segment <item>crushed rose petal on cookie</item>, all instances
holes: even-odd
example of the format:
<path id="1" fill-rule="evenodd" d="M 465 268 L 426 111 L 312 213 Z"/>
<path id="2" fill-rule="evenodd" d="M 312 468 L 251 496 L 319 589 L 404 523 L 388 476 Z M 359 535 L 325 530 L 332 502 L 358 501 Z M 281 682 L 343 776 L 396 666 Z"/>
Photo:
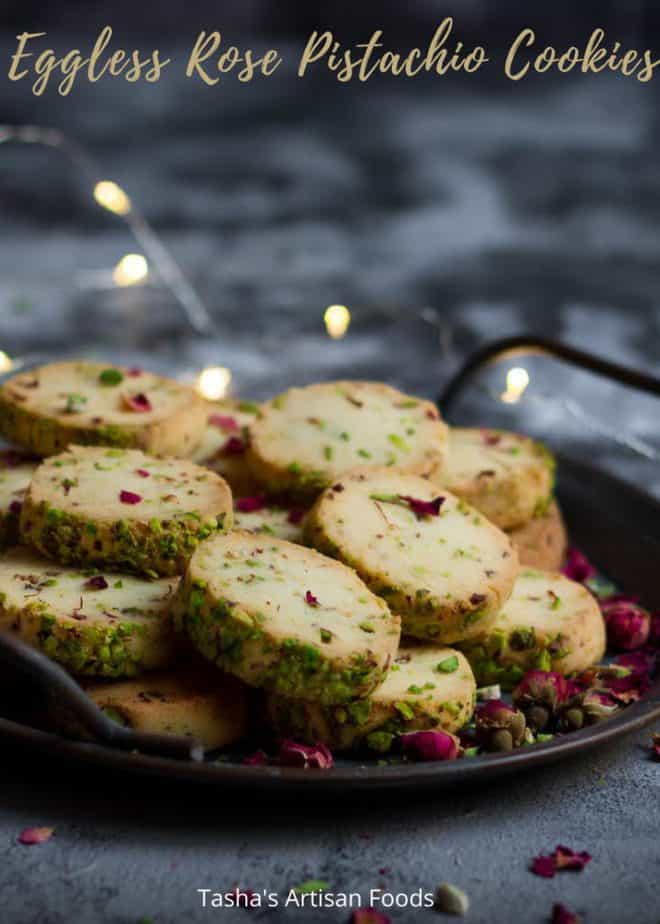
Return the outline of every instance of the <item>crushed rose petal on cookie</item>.
<path id="1" fill-rule="evenodd" d="M 150 401 L 146 394 L 142 393 L 138 393 L 134 395 L 123 395 L 122 398 L 123 402 L 127 409 L 137 412 L 144 413 L 148 412 L 152 410 L 152 406 Z"/>
<path id="2" fill-rule="evenodd" d="M 213 413 L 208 418 L 208 423 L 220 429 L 225 432 L 231 433 L 232 432 L 236 433 L 240 432 L 241 428 L 237 421 L 234 417 Z"/>
<path id="3" fill-rule="evenodd" d="M 239 437 L 231 436 L 227 441 L 222 448 L 221 452 L 226 455 L 239 455 L 244 453 L 247 447 L 245 441 Z"/>
<path id="4" fill-rule="evenodd" d="M 141 502 L 143 498 L 139 494 L 129 491 L 125 490 L 121 490 L 119 496 L 120 502 L 126 504 L 131 505 L 135 505 Z"/>
<path id="5" fill-rule="evenodd" d="M 439 730 L 429 730 L 425 731 L 415 731 L 401 734 L 399 740 L 403 751 L 406 756 L 418 761 L 436 761 L 453 760 L 457 758 L 459 750 L 458 740 L 450 733 Z"/>
<path id="6" fill-rule="evenodd" d="M 405 501 L 413 512 L 419 518 L 430 516 L 438 516 L 442 505 L 447 498 L 439 496 L 430 501 L 426 501 L 409 496 L 400 495 L 401 500 Z"/>
<path id="7" fill-rule="evenodd" d="M 320 605 L 319 601 L 315 595 L 311 591 L 307 590 L 305 596 L 305 601 L 309 606 L 314 607 L 319 607 Z"/>
<path id="8" fill-rule="evenodd" d="M 326 746 L 321 743 L 311 746 L 304 745 L 289 739 L 282 742 L 280 746 L 278 761 L 281 765 L 286 766 L 321 769 L 329 769 L 333 767 L 334 761 L 332 754 Z"/>
<path id="9" fill-rule="evenodd" d="M 87 590 L 100 590 L 107 589 L 109 585 L 104 576 L 97 575 L 90 578 L 83 584 L 83 588 Z"/>
<path id="10" fill-rule="evenodd" d="M 566 871 L 581 871 L 592 859 L 591 855 L 585 851 L 577 852 L 563 845 L 558 845 L 552 854 L 534 857 L 530 868 L 533 873 L 544 878 L 553 878 L 557 872 Z"/>
<path id="11" fill-rule="evenodd" d="M 139 477 L 145 478 L 150 477 L 150 473 L 146 470 L 141 468 L 139 468 L 135 470 L 135 472 Z"/>
<path id="12" fill-rule="evenodd" d="M 55 828 L 49 827 L 31 827 L 23 830 L 18 836 L 17 841 L 24 845 L 38 845 L 49 841 L 55 832 Z"/>

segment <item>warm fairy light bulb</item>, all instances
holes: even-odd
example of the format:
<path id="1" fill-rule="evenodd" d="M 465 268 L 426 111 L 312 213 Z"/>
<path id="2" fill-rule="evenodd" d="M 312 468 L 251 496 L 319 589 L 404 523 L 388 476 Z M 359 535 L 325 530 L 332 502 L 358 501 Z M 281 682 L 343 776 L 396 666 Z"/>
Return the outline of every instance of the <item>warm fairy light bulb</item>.
<path id="1" fill-rule="evenodd" d="M 203 369 L 200 373 L 197 378 L 196 386 L 198 391 L 205 399 L 213 401 L 226 397 L 229 390 L 232 377 L 230 370 L 225 367 L 214 366 Z"/>
<path id="2" fill-rule="evenodd" d="M 0 374 L 8 372 L 13 368 L 13 361 L 6 352 L 0 350 Z"/>
<path id="3" fill-rule="evenodd" d="M 110 211 L 118 215 L 127 215 L 131 210 L 131 200 L 119 185 L 112 181 L 104 180 L 97 183 L 94 188 L 93 195 L 98 204 Z"/>
<path id="4" fill-rule="evenodd" d="M 333 339 L 340 339 L 345 336 L 351 320 L 351 315 L 349 310 L 345 305 L 329 305 L 324 314 L 324 321 L 328 335 Z"/>
<path id="5" fill-rule="evenodd" d="M 507 372 L 506 379 L 506 389 L 501 396 L 501 400 L 505 403 L 517 403 L 520 399 L 528 386 L 530 381 L 529 375 L 526 369 L 521 367 L 513 367 Z"/>
<path id="6" fill-rule="evenodd" d="M 116 285 L 122 287 L 134 285 L 143 282 L 148 275 L 148 264 L 146 258 L 140 254 L 127 254 L 118 262 L 113 271 L 113 280 Z"/>

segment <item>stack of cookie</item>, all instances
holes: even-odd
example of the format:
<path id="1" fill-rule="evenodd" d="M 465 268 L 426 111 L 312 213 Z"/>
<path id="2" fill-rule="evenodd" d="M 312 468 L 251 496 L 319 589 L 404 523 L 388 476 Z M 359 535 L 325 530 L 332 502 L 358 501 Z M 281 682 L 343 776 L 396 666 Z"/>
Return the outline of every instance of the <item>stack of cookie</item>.
<path id="1" fill-rule="evenodd" d="M 50 366 L 10 379 L 0 391 L 0 424 L 5 434 L 30 452 L 50 456 L 34 470 L 21 471 L 20 542 L 41 554 L 14 549 L 0 566 L 0 623 L 16 630 L 79 675 L 119 678 L 165 665 L 191 643 L 216 668 L 176 670 L 165 678 L 106 684 L 91 691 L 96 701 L 125 721 L 154 730 L 201 734 L 208 746 L 224 745 L 246 731 L 245 685 L 264 691 L 264 712 L 275 732 L 341 749 L 365 745 L 382 753 L 404 731 L 437 728 L 457 732 L 472 716 L 477 681 L 512 683 L 528 666 L 543 665 L 568 673 L 598 661 L 604 646 L 603 618 L 588 592 L 557 574 L 518 566 L 520 559 L 557 570 L 563 541 L 553 490 L 552 460 L 546 450 L 526 438 L 494 431 L 448 430 L 433 404 L 378 383 L 341 381 L 293 389 L 261 405 L 242 402 L 207 405 L 182 385 L 135 371 L 77 363 Z"/>

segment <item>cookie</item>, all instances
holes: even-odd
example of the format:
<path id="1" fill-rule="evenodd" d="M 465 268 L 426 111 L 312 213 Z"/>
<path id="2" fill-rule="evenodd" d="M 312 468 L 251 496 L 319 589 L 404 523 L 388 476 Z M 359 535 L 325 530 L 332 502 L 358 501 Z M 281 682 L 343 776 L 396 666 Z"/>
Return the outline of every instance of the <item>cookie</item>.
<path id="1" fill-rule="evenodd" d="M 386 599 L 392 611 L 401 614 L 403 634 L 447 644 L 476 635 L 489 625 L 510 594 L 518 571 L 518 560 L 508 537 L 465 502 L 421 477 L 382 470 L 371 472 L 356 472 L 341 479 L 321 496 L 306 518 L 305 539 L 309 544 L 353 567 L 373 591 Z"/>
<path id="2" fill-rule="evenodd" d="M 189 461 L 169 458 L 157 459 L 136 450 L 73 446 L 62 454 L 47 458 L 35 471 L 23 503 L 20 526 L 23 541 L 59 562 L 123 569 L 150 576 L 179 574 L 184 571 L 191 554 L 200 541 L 218 530 L 230 528 L 232 523 L 231 491 L 221 477 Z"/>
<path id="3" fill-rule="evenodd" d="M 0 386 L 0 433 L 9 440 L 40 456 L 48 456 L 59 452 L 70 444 L 99 445 L 141 449 L 154 455 L 189 455 L 201 439 L 206 423 L 206 403 L 192 388 L 145 371 L 82 361 L 70 361 L 45 365 L 13 376 Z"/>
<path id="4" fill-rule="evenodd" d="M 0 549 L 17 544 L 19 537 L 19 518 L 24 495 L 39 461 L 32 456 L 13 449 L 0 450 Z"/>
<path id="5" fill-rule="evenodd" d="M 559 574 L 525 568 L 517 579 L 512 595 L 488 630 L 461 647 L 471 664 L 479 685 L 499 683 L 505 688 L 513 687 L 527 670 L 536 667 L 567 675 L 581 671 L 601 660 L 605 651 L 606 642 L 604 621 L 597 601 L 585 587 Z"/>
<path id="6" fill-rule="evenodd" d="M 247 458 L 255 477 L 269 493 L 290 493 L 309 500 L 346 472 L 359 466 L 389 466 L 397 470 L 425 474 L 440 466 L 444 458 L 447 429 L 434 405 L 427 401 L 404 394 L 386 385 L 373 382 L 339 381 L 291 389 L 261 406 L 256 420 L 252 426 Z"/>
<path id="7" fill-rule="evenodd" d="M 553 500 L 546 513 L 532 518 L 528 523 L 509 532 L 509 536 L 518 552 L 521 565 L 527 567 L 550 571 L 559 571 L 564 561 L 568 544 L 568 538 L 562 515 L 557 503 Z"/>
<path id="8" fill-rule="evenodd" d="M 412 645 L 400 648 L 391 666 L 386 679 L 369 697 L 339 706 L 326 707 L 313 703 L 306 703 L 271 694 L 266 698 L 266 715 L 270 725 L 280 735 L 313 744 L 321 741 L 334 750 L 347 750 L 361 743 L 381 752 L 389 750 L 398 733 L 439 728 L 451 732 L 458 730 L 471 719 L 476 692 L 475 680 L 468 662 L 461 653 L 452 649 L 423 645 Z"/>
<path id="9" fill-rule="evenodd" d="M 214 536 L 199 546 L 193 555 L 181 586 L 177 608 L 178 620 L 194 644 L 206 657 L 250 684 L 296 698 L 332 704 L 367 695 L 382 680 L 397 649 L 401 623 L 349 568 L 302 546 L 262 535 L 236 531 L 223 536 Z"/>
<path id="10" fill-rule="evenodd" d="M 141 670 L 160 667 L 170 663 L 174 655 L 175 641 L 170 613 L 178 578 L 149 581 L 132 576 L 115 574 L 95 574 L 61 566 L 40 558 L 27 549 L 16 548 L 0 559 L 0 628 L 12 632 L 74 673 L 87 676 L 120 677 L 133 675 Z"/>
<path id="11" fill-rule="evenodd" d="M 303 543 L 303 529 L 305 512 L 303 508 L 288 505 L 269 498 L 262 494 L 252 495 L 234 498 L 234 528 L 271 536 L 298 543 Z"/>
<path id="12" fill-rule="evenodd" d="M 85 685 L 86 694 L 112 719 L 127 727 L 141 732 L 189 737 L 198 741 L 208 750 L 229 746 L 247 734 L 249 729 L 249 707 L 247 689 L 240 681 L 209 666 L 196 664 L 194 667 L 180 667 L 167 671 L 151 672 L 139 678 L 117 682 Z"/>
<path id="13" fill-rule="evenodd" d="M 246 454 L 250 436 L 250 427 L 258 412 L 258 406 L 255 402 L 227 399 L 207 404 L 207 424 L 200 443 L 191 458 L 198 464 L 208 468 L 225 478 L 236 495 L 250 495 L 258 492 L 259 487 L 246 462 Z"/>
<path id="14" fill-rule="evenodd" d="M 555 459 L 543 445 L 525 436 L 500 430 L 469 428 L 449 428 L 447 459 L 443 467 L 432 474 L 432 480 L 470 503 L 500 528 L 510 530 L 525 524 L 535 516 L 544 515 L 553 499 Z"/>

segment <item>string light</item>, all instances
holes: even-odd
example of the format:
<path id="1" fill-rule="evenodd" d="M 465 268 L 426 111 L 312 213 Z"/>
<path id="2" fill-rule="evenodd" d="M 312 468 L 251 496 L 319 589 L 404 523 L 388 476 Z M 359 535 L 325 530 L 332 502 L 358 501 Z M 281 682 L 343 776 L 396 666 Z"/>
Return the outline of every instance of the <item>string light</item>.
<path id="1" fill-rule="evenodd" d="M 349 310 L 345 305 L 329 305 L 324 312 L 324 321 L 328 335 L 333 339 L 340 339 L 345 336 L 351 321 L 351 315 Z"/>
<path id="2" fill-rule="evenodd" d="M 0 374 L 8 372 L 12 370 L 14 364 L 13 361 L 6 352 L 0 350 Z"/>
<path id="3" fill-rule="evenodd" d="M 502 402 L 510 404 L 516 404 L 521 398 L 528 386 L 530 381 L 529 375 L 526 369 L 521 367 L 513 367 L 507 372 L 506 379 L 506 390 L 500 395 Z"/>
<path id="4" fill-rule="evenodd" d="M 98 204 L 117 215 L 123 216 L 128 215 L 132 207 L 131 201 L 127 194 L 123 191 L 119 185 L 112 181 L 104 180 L 96 183 L 93 192 L 94 197 Z"/>
<path id="5" fill-rule="evenodd" d="M 118 262 L 113 271 L 112 275 L 114 283 L 118 286 L 122 287 L 135 285 L 142 282 L 147 278 L 149 270 L 148 263 L 145 257 L 140 254 L 127 254 Z"/>
<path id="6" fill-rule="evenodd" d="M 225 367 L 214 366 L 203 369 L 197 377 L 196 386 L 198 392 L 207 400 L 214 401 L 226 397 L 229 391 L 232 377 L 230 370 Z"/>

